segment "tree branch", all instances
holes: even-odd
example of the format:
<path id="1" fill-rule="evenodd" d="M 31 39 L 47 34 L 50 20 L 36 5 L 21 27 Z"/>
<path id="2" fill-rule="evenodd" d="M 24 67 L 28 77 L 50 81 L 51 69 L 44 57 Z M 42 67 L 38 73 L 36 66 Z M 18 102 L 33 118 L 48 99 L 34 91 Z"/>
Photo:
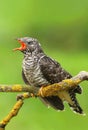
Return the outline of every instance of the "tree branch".
<path id="1" fill-rule="evenodd" d="M 85 80 L 88 80 L 88 72 L 84 71 L 82 71 L 77 75 L 75 76 L 70 79 L 66 79 L 61 82 L 46 86 L 41 86 L 41 88 L 38 88 L 27 85 L 19 85 L 21 84 L 17 85 L 0 85 L 0 92 L 28 92 L 26 93 L 25 93 L 17 97 L 17 102 L 14 106 L 10 112 L 0 123 L 0 130 L 5 130 L 5 127 L 12 118 L 12 117 L 16 116 L 18 112 L 22 106 L 23 102 L 24 99 L 27 98 L 34 96 L 46 97 L 49 96 L 55 96 L 59 94 L 59 93 L 63 91 L 68 90 L 75 87 L 80 83 Z"/>
<path id="2" fill-rule="evenodd" d="M 45 87 L 41 86 L 41 88 L 39 88 L 27 85 L 22 85 L 18 84 L 12 85 L 0 85 L 0 92 L 29 92 L 31 95 L 31 93 L 35 95 L 33 96 L 43 96 L 43 97 L 47 96 L 51 96 L 58 95 L 58 92 L 70 89 L 70 88 L 74 88 L 75 87 L 80 83 L 85 80 L 88 80 L 88 72 L 84 71 L 82 71 L 77 75 L 75 76 L 70 79 L 66 79 L 61 82 L 46 86 Z"/>

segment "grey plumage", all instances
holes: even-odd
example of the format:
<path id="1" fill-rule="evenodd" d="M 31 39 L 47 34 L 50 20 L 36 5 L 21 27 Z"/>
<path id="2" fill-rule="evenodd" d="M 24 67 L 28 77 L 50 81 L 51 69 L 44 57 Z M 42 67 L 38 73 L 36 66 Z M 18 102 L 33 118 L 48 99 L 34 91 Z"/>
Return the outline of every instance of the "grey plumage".
<path id="1" fill-rule="evenodd" d="M 27 48 L 23 50 L 20 50 L 24 53 L 24 57 L 22 67 L 22 75 L 24 80 L 26 84 L 30 84 L 32 86 L 38 87 L 45 86 L 50 84 L 57 83 L 65 79 L 73 77 L 68 73 L 68 72 L 63 69 L 59 63 L 46 55 L 43 51 L 40 45 L 37 40 L 33 38 L 26 37 L 24 38 L 20 38 L 20 42 L 21 41 L 27 45 Z M 63 101 L 67 101 L 70 107 L 76 112 L 82 114 L 83 112 L 83 111 L 78 102 L 76 98 L 76 93 L 77 93 L 81 94 L 82 90 L 81 90 L 80 86 L 78 86 L 74 89 L 69 89 L 71 90 L 61 92 L 58 96 L 54 96 L 41 98 L 47 105 L 49 105 L 58 110 L 63 110 L 64 108 Z"/>

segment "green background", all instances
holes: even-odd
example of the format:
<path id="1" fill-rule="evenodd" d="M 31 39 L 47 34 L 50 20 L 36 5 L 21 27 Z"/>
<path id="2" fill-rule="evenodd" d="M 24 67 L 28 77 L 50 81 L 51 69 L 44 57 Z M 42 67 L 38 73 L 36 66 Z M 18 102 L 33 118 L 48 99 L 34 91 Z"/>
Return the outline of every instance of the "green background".
<path id="1" fill-rule="evenodd" d="M 8 0 L 9 1 L 3 0 L 5 1 L 0 1 L 0 84 L 16 84 L 18 83 L 23 84 L 23 81 L 21 77 L 21 70 L 23 55 L 19 52 L 13 52 L 12 49 L 18 47 L 19 45 L 15 39 L 15 38 L 27 36 L 34 37 L 38 39 L 41 43 L 47 55 L 48 55 L 60 62 L 65 69 L 69 71 L 72 75 L 76 75 L 79 71 L 84 70 L 88 71 L 88 14 L 88 0 L 61 0 L 63 1 L 53 0 L 14 0 L 16 1 Z M 61 112 L 58 112 L 49 107 L 49 109 L 43 105 L 39 99 L 31 99 L 25 100 L 25 102 L 17 117 L 11 120 L 7 127 L 7 130 L 13 129 L 13 130 L 17 129 L 26 130 L 30 129 L 31 130 L 67 130 L 84 130 L 82 129 L 88 130 L 88 91 L 87 82 L 81 83 L 83 87 L 83 95 L 77 95 L 80 104 L 84 110 L 87 116 L 82 116 L 74 113 L 70 110 L 69 106 L 65 103 L 65 111 Z M 9 112 L 16 101 L 16 97 L 17 93 L 0 93 L 0 121 Z"/>

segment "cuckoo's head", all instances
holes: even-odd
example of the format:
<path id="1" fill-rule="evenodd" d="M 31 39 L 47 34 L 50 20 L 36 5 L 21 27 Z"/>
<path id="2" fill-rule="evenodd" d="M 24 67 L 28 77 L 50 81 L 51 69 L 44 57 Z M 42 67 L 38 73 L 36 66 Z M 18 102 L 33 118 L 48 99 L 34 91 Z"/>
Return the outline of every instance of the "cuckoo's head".
<path id="1" fill-rule="evenodd" d="M 37 39 L 29 37 L 24 37 L 22 38 L 17 38 L 17 41 L 22 45 L 18 48 L 13 49 L 16 50 L 18 50 L 24 53 L 24 54 L 29 53 L 38 53 L 42 52 L 42 49 L 40 44 Z"/>

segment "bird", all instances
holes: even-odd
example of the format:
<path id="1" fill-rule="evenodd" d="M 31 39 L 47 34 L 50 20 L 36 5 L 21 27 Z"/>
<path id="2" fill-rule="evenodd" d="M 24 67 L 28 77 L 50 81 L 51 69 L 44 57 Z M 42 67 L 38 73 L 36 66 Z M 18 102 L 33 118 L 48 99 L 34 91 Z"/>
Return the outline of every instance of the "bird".
<path id="1" fill-rule="evenodd" d="M 32 86 L 41 88 L 43 86 L 52 85 L 50 84 L 58 83 L 65 79 L 69 79 L 72 78 L 72 75 L 63 68 L 62 67 L 60 63 L 50 57 L 46 55 L 42 48 L 40 43 L 36 38 L 28 37 L 24 37 L 20 38 L 17 38 L 17 41 L 22 45 L 18 48 L 13 49 L 16 50 L 18 50 L 22 52 L 24 56 L 22 64 L 22 76 L 25 83 L 25 84 L 30 85 Z M 50 106 L 56 110 L 62 111 L 63 109 L 64 111 L 64 102 L 65 100 L 73 111 L 74 112 L 79 114 L 83 114 L 83 110 L 79 104 L 77 100 L 76 95 L 77 93 L 80 94 L 82 93 L 82 90 L 80 86 L 78 85 L 74 87 L 76 88 L 70 88 L 69 90 L 65 90 L 59 93 L 58 96 L 57 96 L 39 97 L 41 101 L 47 105 L 48 106 Z"/>

